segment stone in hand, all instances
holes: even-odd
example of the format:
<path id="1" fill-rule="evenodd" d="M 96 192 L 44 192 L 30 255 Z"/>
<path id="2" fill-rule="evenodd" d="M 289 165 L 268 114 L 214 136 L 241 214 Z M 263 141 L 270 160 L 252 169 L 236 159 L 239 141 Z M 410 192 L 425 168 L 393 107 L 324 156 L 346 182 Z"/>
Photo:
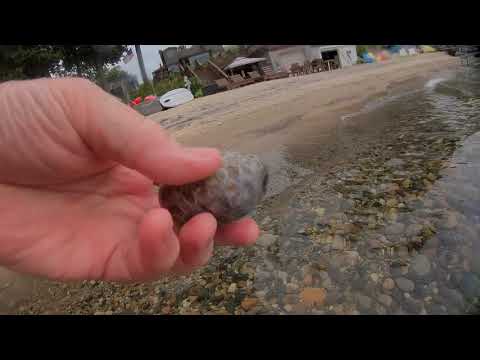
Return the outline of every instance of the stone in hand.
<path id="1" fill-rule="evenodd" d="M 213 176 L 197 182 L 178 186 L 165 186 L 160 190 L 159 195 L 161 205 L 170 211 L 174 220 L 178 225 L 182 225 L 195 215 L 204 212 L 209 212 L 221 223 L 225 224 L 239 219 L 252 212 L 265 195 L 268 181 L 268 173 L 266 167 L 256 155 L 246 155 L 230 152 L 223 154 L 223 166 Z"/>

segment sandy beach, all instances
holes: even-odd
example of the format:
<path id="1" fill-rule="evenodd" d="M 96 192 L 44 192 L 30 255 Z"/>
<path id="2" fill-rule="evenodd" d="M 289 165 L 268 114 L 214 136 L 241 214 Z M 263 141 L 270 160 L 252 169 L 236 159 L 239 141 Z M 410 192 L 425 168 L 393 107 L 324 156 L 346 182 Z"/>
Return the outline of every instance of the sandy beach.
<path id="1" fill-rule="evenodd" d="M 318 73 L 260 83 L 198 99 L 180 107 L 149 116 L 165 127 L 182 143 L 194 145 L 206 145 L 241 150 L 260 151 L 280 143 L 284 143 L 320 127 L 327 132 L 336 125 L 336 121 L 343 115 L 357 111 L 368 101 L 395 92 L 399 92 L 424 82 L 436 72 L 458 65 L 459 60 L 443 53 L 434 53 L 396 59 L 379 63 L 358 65 L 335 71 Z"/>

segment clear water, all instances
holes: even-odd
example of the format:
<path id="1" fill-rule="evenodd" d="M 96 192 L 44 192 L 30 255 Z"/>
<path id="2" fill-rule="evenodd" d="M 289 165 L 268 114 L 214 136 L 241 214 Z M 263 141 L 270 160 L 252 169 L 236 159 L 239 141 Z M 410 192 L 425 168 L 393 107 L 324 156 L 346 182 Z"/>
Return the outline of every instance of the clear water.
<path id="1" fill-rule="evenodd" d="M 281 154 L 297 168 L 301 162 L 306 170 L 294 172 L 295 184 L 274 195 L 258 212 L 258 219 L 267 233 L 276 236 L 275 241 L 260 246 L 247 262 L 255 267 L 254 289 L 265 306 L 265 313 L 366 314 L 465 314 L 477 312 L 480 291 L 480 68 L 472 65 L 431 79 L 419 90 L 387 97 L 368 104 L 362 111 L 342 117 L 337 133 L 336 146 L 345 148 L 346 161 L 326 173 L 322 169 L 321 154 L 326 151 L 320 141 L 316 145 L 312 139 L 300 150 L 286 147 Z"/>

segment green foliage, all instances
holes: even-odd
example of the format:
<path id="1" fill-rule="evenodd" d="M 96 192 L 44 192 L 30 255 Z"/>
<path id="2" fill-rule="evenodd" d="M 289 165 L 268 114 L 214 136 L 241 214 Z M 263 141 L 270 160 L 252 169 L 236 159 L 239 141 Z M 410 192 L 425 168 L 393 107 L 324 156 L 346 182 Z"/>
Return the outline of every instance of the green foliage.
<path id="1" fill-rule="evenodd" d="M 191 78 L 191 90 L 195 97 L 195 98 L 203 96 L 202 85 L 200 81 L 196 78 Z"/>
<path id="2" fill-rule="evenodd" d="M 105 80 L 110 81 L 110 82 L 117 81 L 123 78 L 124 79 L 126 79 L 129 75 L 126 71 L 122 70 L 121 69 L 117 67 L 114 67 L 106 71 L 105 72 Z"/>
<path id="3" fill-rule="evenodd" d="M 184 76 L 179 73 L 174 74 L 170 74 L 169 78 L 159 81 L 154 84 L 155 92 L 156 96 L 161 96 L 169 91 L 176 89 L 185 87 Z M 143 100 L 143 98 L 150 95 L 154 95 L 153 89 L 151 84 L 142 84 L 137 91 L 130 94 L 130 97 L 132 100 L 140 96 Z M 199 97 L 203 96 L 202 86 L 199 80 L 195 78 L 190 78 L 191 84 L 191 90 L 195 97 Z"/>
<path id="4" fill-rule="evenodd" d="M 154 95 L 153 89 L 151 83 L 143 83 L 139 86 L 138 90 L 130 93 L 130 99 L 132 100 L 138 97 L 141 97 L 142 99 L 147 96 L 152 95 Z"/>
<path id="5" fill-rule="evenodd" d="M 60 76 L 65 76 L 74 75 L 86 77 L 95 80 L 98 78 L 98 72 L 104 70 L 106 65 L 112 65 L 118 62 L 123 54 L 127 49 L 126 45 L 122 45 L 104 46 L 98 47 L 94 45 L 14 45 L 10 46 L 0 46 L 0 80 L 23 79 L 28 79 L 42 77 L 47 77 L 53 74 Z"/>
<path id="6" fill-rule="evenodd" d="M 35 78 L 49 76 L 49 72 L 61 61 L 62 53 L 58 46 L 50 45 L 30 45 L 26 46 L 20 45 L 13 45 L 9 46 L 0 46 L 0 81 L 19 79 Z"/>
<path id="7" fill-rule="evenodd" d="M 55 73 L 62 76 L 74 75 L 85 77 L 97 82 L 101 82 L 101 76 L 106 70 L 108 65 L 113 65 L 119 62 L 122 55 L 127 49 L 126 45 L 103 45 L 99 46 L 95 45 L 61 45 L 62 53 L 62 64 L 55 69 Z"/>
<path id="8" fill-rule="evenodd" d="M 178 88 L 185 87 L 184 78 L 180 73 L 176 73 L 174 74 L 170 74 L 169 78 L 161 80 L 155 84 L 155 89 L 157 96 L 161 96 L 167 92 Z"/>

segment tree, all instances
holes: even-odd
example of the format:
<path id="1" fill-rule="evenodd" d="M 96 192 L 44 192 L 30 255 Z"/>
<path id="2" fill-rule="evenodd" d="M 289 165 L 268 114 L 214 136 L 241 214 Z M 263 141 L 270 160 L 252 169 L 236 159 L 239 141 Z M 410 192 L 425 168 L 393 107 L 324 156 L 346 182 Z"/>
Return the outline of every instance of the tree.
<path id="1" fill-rule="evenodd" d="M 60 76 L 71 76 L 73 75 L 90 78 L 92 80 L 103 83 L 103 72 L 106 66 L 116 64 L 120 59 L 128 47 L 124 45 L 15 45 L 13 46 L 0 46 L 0 80 L 37 78 L 40 77 L 47 77 L 53 74 Z"/>
<path id="2" fill-rule="evenodd" d="M 44 77 L 50 76 L 50 71 L 58 64 L 62 57 L 62 53 L 57 46 L 51 45 L 32 45 L 26 46 L 21 45 L 17 46 L 0 46 L 0 80 L 21 79 Z"/>
<path id="3" fill-rule="evenodd" d="M 125 71 L 116 66 L 105 71 L 105 75 L 104 78 L 107 85 L 108 83 L 108 91 L 121 99 L 126 103 L 128 103 L 131 94 L 136 93 L 139 86 L 136 76 Z"/>
<path id="4" fill-rule="evenodd" d="M 118 67 L 114 67 L 105 72 L 105 79 L 110 82 L 112 82 L 120 80 L 127 77 L 128 73 Z"/>
<path id="5" fill-rule="evenodd" d="M 113 83 L 123 81 L 126 85 L 129 91 L 133 91 L 137 89 L 139 85 L 136 76 L 127 72 L 123 70 L 118 67 L 114 67 L 105 71 L 105 81 L 109 83 Z"/>
<path id="6" fill-rule="evenodd" d="M 62 66 L 57 69 L 57 73 L 68 75 L 76 74 L 78 76 L 86 77 L 95 81 L 105 88 L 104 72 L 107 65 L 113 65 L 117 63 L 127 49 L 127 45 L 62 45 Z"/>

